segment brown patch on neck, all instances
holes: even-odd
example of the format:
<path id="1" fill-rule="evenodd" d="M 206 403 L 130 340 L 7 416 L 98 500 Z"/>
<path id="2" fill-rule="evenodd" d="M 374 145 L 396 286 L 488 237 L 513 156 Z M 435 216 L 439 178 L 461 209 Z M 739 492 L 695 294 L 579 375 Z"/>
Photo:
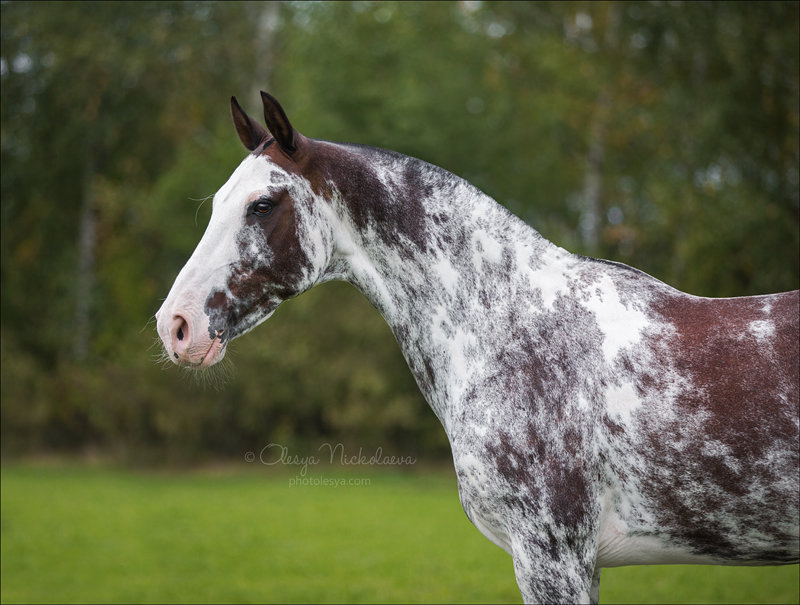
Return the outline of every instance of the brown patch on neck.
<path id="1" fill-rule="evenodd" d="M 356 227 L 363 232 L 371 227 L 384 243 L 395 247 L 405 255 L 409 241 L 420 251 L 427 250 L 428 236 L 425 224 L 426 211 L 422 200 L 431 192 L 419 175 L 424 162 L 386 150 L 356 145 L 330 143 L 325 141 L 309 141 L 312 152 L 309 156 L 308 171 L 303 176 L 309 180 L 315 192 L 329 200 L 335 191 L 340 194 Z M 391 162 L 396 165 L 397 171 L 393 173 L 397 186 L 390 190 L 378 176 L 372 161 L 384 164 Z"/>

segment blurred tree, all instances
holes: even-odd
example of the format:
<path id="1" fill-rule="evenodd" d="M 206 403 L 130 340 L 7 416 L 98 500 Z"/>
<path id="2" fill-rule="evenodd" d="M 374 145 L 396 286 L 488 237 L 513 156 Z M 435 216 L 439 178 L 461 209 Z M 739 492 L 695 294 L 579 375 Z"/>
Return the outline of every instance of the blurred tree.
<path id="1" fill-rule="evenodd" d="M 156 177 L 171 170 L 177 149 L 210 142 L 209 128 L 225 119 L 219 112 L 233 89 L 242 88 L 248 79 L 229 66 L 241 64 L 243 73 L 255 73 L 251 48 L 216 44 L 221 31 L 237 39 L 252 39 L 251 23 L 242 4 L 172 3 L 57 3 L 11 2 L 2 4 L 2 276 L 3 412 L 14 416 L 15 409 L 24 416 L 28 407 L 39 410 L 40 433 L 59 435 L 58 444 L 92 441 L 100 429 L 90 429 L 97 410 L 118 396 L 111 369 L 99 370 L 96 362 L 103 357 L 122 364 L 142 356 L 140 332 L 168 286 L 169 276 L 153 268 L 177 266 L 194 235 L 172 227 L 189 222 L 195 203 L 181 207 L 177 203 L 193 190 L 181 191 L 176 200 L 152 199 L 146 195 Z M 219 166 L 219 177 L 205 191 L 211 193 L 235 162 Z M 20 384 L 18 375 L 43 384 L 44 389 Z M 6 374 L 5 361 L 15 357 L 17 373 Z M 82 367 L 73 364 L 88 356 L 91 363 Z"/>
<path id="2" fill-rule="evenodd" d="M 288 91 L 298 117 L 313 132 L 336 139 L 357 137 L 361 141 L 385 146 L 390 130 L 392 147 L 440 164 L 472 181 L 566 247 L 633 263 L 682 287 L 701 294 L 731 295 L 792 288 L 797 284 L 798 206 L 798 100 L 797 4 L 782 2 L 743 6 L 733 2 L 679 4 L 606 2 L 544 3 L 387 3 L 294 5 L 285 55 L 305 66 L 303 70 L 279 70 L 276 81 Z M 348 95 L 331 96 L 330 91 L 349 85 Z M 783 256 L 784 264 L 768 261 Z"/>
<path id="3" fill-rule="evenodd" d="M 294 124 L 308 136 L 388 147 L 430 161 L 470 180 L 560 245 L 570 250 L 622 260 L 697 295 L 739 295 L 798 287 L 798 181 L 798 9 L 796 2 L 637 3 L 399 2 L 254 3 L 210 2 L 81 3 L 1 2 L 2 154 L 2 261 L 2 442 L 4 450 L 86 447 L 186 458 L 201 452 L 236 455 L 270 439 L 339 439 L 441 454 L 447 447 L 381 318 L 349 287 L 328 284 L 283 307 L 272 321 L 231 348 L 236 370 L 223 391 L 208 390 L 155 368 L 146 352 L 154 337 L 146 324 L 200 237 L 210 213 L 209 199 L 245 155 L 231 127 L 226 104 L 233 93 L 257 116 L 259 88 L 268 88 L 282 100 Z"/>
<path id="4" fill-rule="evenodd" d="M 798 34 L 800 4 L 777 1 L 743 5 L 728 2 L 659 7 L 632 5 L 628 8 L 628 35 L 633 75 L 659 94 L 642 117 L 653 125 L 642 133 L 653 141 L 658 170 L 639 172 L 639 207 L 650 211 L 652 217 L 642 222 L 642 249 L 662 261 L 665 278 L 681 282 L 685 288 L 707 295 L 739 295 L 796 288 L 800 269 L 798 227 L 800 201 L 798 192 L 800 153 Z M 622 166 L 622 152 L 616 165 Z"/>
<path id="5" fill-rule="evenodd" d="M 16 2 L 3 4 L 3 260 L 5 277 L 16 280 L 3 296 L 4 319 L 38 317 L 37 323 L 27 326 L 25 341 L 49 358 L 87 347 L 71 342 L 88 340 L 83 323 L 90 313 L 96 335 L 108 330 L 119 335 L 129 331 L 131 317 L 118 313 L 117 305 L 134 299 L 139 313 L 153 303 L 158 290 L 141 286 L 161 281 L 148 279 L 154 261 L 177 244 L 181 256 L 193 234 L 182 228 L 170 230 L 172 216 L 184 223 L 191 207 L 174 203 L 197 192 L 191 187 L 173 201 L 139 199 L 157 178 L 174 168 L 176 150 L 194 146 L 212 147 L 215 125 L 226 120 L 224 108 L 231 91 L 249 86 L 256 61 L 250 46 L 215 43 L 223 35 L 238 39 L 255 39 L 247 5 L 170 2 L 57 4 Z M 213 192 L 235 161 L 235 154 L 206 184 L 205 195 Z M 127 262 L 124 291 L 114 293 L 117 264 Z M 99 273 L 97 289 L 88 291 L 95 280 L 86 273 Z M 14 263 L 14 271 L 6 271 L 7 263 Z M 133 250 L 139 258 L 128 258 Z"/>

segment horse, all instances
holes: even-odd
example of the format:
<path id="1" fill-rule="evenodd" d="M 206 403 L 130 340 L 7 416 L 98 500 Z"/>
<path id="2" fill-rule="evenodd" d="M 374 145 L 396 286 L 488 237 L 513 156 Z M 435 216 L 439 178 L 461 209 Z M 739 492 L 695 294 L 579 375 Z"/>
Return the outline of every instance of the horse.
<path id="1" fill-rule="evenodd" d="M 800 291 L 758 296 L 715 299 L 689 295 L 625 264 L 576 255 L 558 247 L 474 186 L 437 166 L 387 150 L 307 138 L 295 130 L 277 99 L 261 92 L 266 129 L 231 99 L 232 121 L 248 155 L 213 198 L 212 216 L 205 232 L 156 315 L 158 332 L 168 356 L 178 365 L 199 370 L 222 360 L 228 343 L 269 318 L 281 303 L 326 280 L 348 280 L 375 306 L 390 327 L 421 391 L 449 437 L 462 509 L 482 534 L 511 555 L 516 579 L 525 602 L 598 602 L 601 568 L 639 564 L 781 565 L 799 562 L 798 400 Z"/>

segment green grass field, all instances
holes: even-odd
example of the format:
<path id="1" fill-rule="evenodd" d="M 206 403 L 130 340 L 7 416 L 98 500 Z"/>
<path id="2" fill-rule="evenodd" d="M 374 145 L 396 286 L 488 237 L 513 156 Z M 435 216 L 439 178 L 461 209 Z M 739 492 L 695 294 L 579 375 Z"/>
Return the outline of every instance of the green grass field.
<path id="1" fill-rule="evenodd" d="M 2 535 L 0 596 L 3 603 L 88 602 L 243 602 L 393 602 L 520 603 L 509 556 L 481 536 L 462 512 L 452 472 L 393 473 L 360 468 L 358 472 L 308 470 L 311 478 L 369 484 L 291 486 L 293 476 L 264 467 L 178 473 L 139 472 L 63 464 L 14 465 L 2 468 Z M 798 603 L 798 567 L 764 568 L 732 568 L 671 566 L 609 569 L 603 571 L 601 602 L 656 603 Z"/>

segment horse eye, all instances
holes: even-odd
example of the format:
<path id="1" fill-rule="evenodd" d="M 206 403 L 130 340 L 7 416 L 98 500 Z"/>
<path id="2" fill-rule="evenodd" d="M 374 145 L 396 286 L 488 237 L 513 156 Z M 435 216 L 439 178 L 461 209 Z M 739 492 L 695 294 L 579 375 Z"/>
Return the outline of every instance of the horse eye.
<path id="1" fill-rule="evenodd" d="M 254 203 L 253 208 L 253 212 L 257 215 L 262 216 L 266 216 L 270 214 L 273 209 L 273 204 L 270 202 L 265 200 L 261 200 Z"/>

